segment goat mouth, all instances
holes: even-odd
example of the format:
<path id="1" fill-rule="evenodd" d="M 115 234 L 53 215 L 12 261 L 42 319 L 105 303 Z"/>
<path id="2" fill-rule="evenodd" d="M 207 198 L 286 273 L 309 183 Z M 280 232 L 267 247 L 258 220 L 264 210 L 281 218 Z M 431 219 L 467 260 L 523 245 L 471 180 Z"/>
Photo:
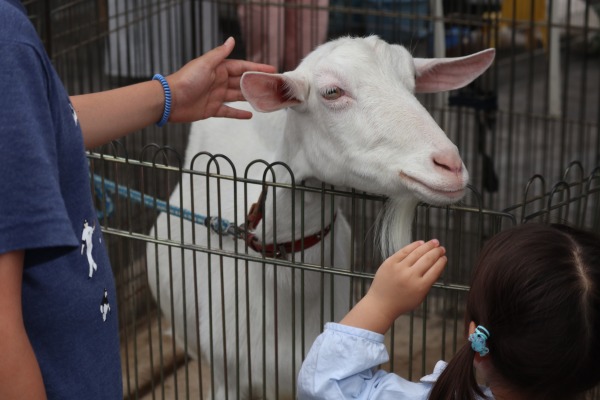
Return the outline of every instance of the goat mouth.
<path id="1" fill-rule="evenodd" d="M 464 195 L 465 191 L 465 187 L 455 190 L 451 190 L 440 188 L 436 188 L 431 186 L 426 183 L 407 174 L 401 171 L 399 174 L 400 178 L 404 180 L 407 185 L 408 189 L 414 189 L 419 192 L 423 193 L 424 192 L 430 196 L 438 197 L 440 196 L 450 200 L 455 201 L 460 200 Z"/>

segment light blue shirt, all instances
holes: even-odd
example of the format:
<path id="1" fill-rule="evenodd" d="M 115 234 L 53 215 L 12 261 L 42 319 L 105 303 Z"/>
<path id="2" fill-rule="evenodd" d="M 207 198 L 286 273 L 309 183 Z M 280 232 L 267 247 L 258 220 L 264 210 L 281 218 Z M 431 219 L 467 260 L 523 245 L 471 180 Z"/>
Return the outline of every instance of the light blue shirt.
<path id="1" fill-rule="evenodd" d="M 439 360 L 432 374 L 422 377 L 419 382 L 411 382 L 395 374 L 378 369 L 379 365 L 388 361 L 389 357 L 384 342 L 384 335 L 361 329 L 334 323 L 326 323 L 324 332 L 316 339 L 301 368 L 298 380 L 298 396 L 299 400 L 320 399 L 392 399 L 396 400 L 407 399 L 427 399 L 433 385 L 447 364 Z M 493 397 L 488 388 L 482 388 L 487 396 Z"/>

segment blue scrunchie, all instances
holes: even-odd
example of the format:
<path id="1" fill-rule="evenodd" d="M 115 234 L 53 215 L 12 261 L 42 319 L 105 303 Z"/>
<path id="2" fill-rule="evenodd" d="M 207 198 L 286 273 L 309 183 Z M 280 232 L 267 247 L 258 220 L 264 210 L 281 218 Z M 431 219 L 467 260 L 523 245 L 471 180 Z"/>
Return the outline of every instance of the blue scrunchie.
<path id="1" fill-rule="evenodd" d="M 489 352 L 486 341 L 489 339 L 490 335 L 489 331 L 483 326 L 479 325 L 476 328 L 474 333 L 470 334 L 468 339 L 471 343 L 471 347 L 474 351 L 479 353 L 481 356 L 486 356 Z"/>

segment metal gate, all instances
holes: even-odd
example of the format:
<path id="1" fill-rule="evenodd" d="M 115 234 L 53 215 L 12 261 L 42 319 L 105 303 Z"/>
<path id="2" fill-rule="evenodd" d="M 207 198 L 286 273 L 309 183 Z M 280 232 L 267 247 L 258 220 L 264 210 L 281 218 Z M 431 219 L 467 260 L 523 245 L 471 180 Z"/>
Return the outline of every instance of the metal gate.
<path id="1" fill-rule="evenodd" d="M 377 34 L 389 41 L 401 42 L 417 56 L 461 55 L 486 47 L 497 47 L 498 57 L 492 69 L 468 88 L 448 94 L 424 96 L 420 98 L 459 149 L 473 179 L 468 195 L 461 204 L 442 208 L 419 204 L 413 227 L 414 238 L 439 238 L 448 249 L 448 268 L 421 308 L 397 321 L 388 339 L 392 357 L 387 368 L 411 380 L 430 372 L 436 359 L 449 359 L 463 339 L 461 310 L 475 256 L 488 237 L 509 226 L 530 221 L 564 221 L 600 232 L 600 36 L 598 1 L 514 1 L 322 0 L 295 1 L 89 0 L 24 1 L 61 77 L 72 95 L 100 90 L 148 79 L 154 72 L 168 73 L 233 34 L 237 39 L 236 58 L 252 58 L 258 45 L 245 33 L 248 26 L 257 26 L 276 42 L 261 41 L 262 57 L 275 57 L 284 69 L 301 58 L 304 47 L 313 47 L 324 37 Z M 171 125 L 161 129 L 150 127 L 90 153 L 90 189 L 94 191 L 118 286 L 123 362 L 124 398 L 202 398 L 217 376 L 230 380 L 243 379 L 236 371 L 219 370 L 210 359 L 196 360 L 187 353 L 201 341 L 195 334 L 183 336 L 173 317 L 162 314 L 149 290 L 148 247 L 157 246 L 161 254 L 210 256 L 218 260 L 213 267 L 232 262 L 241 269 L 253 264 L 294 277 L 301 293 L 303 276 L 313 273 L 323 277 L 319 311 L 310 317 L 326 322 L 334 317 L 328 296 L 337 276 L 349 279 L 348 307 L 365 292 L 381 259 L 373 242 L 373 226 L 385 200 L 381 196 L 327 187 L 273 185 L 279 189 L 322 193 L 324 210 L 332 199 L 341 199 L 352 232 L 350 265 L 337 265 L 333 259 L 309 265 L 296 255 L 293 261 L 258 256 L 241 243 L 234 252 L 225 249 L 221 241 L 199 243 L 193 238 L 180 238 L 173 229 L 160 236 L 152 228 L 159 214 L 170 213 L 173 223 L 195 215 L 194 210 L 177 210 L 167 201 L 174 187 L 184 180 L 200 178 L 212 185 L 243 184 L 262 187 L 264 183 L 217 172 L 214 160 L 191 167 L 182 164 L 189 126 Z M 254 357 L 271 357 L 284 350 L 265 340 L 250 351 Z M 292 36 L 285 27 L 313 20 L 310 31 Z M 280 42 L 287 34 L 294 43 L 295 54 L 282 54 Z M 301 301 L 288 311 L 299 321 L 304 318 Z M 263 371 L 253 371 L 264 383 L 278 378 Z M 299 366 L 301 356 L 276 361 Z M 182 267 L 178 263 L 161 264 L 158 268 L 170 270 Z M 248 352 L 248 344 L 241 342 L 231 351 Z M 190 272 L 202 273 L 204 267 L 193 263 Z M 254 318 L 274 310 L 266 305 Z M 184 288 L 171 286 L 168 298 Z M 305 352 L 311 344 L 307 338 L 298 354 Z M 240 287 L 241 304 L 248 294 Z M 244 210 L 257 199 L 248 197 Z M 261 297 L 274 289 L 264 287 Z M 196 316 L 186 315 L 192 325 Z M 222 289 L 214 287 L 217 298 Z"/>

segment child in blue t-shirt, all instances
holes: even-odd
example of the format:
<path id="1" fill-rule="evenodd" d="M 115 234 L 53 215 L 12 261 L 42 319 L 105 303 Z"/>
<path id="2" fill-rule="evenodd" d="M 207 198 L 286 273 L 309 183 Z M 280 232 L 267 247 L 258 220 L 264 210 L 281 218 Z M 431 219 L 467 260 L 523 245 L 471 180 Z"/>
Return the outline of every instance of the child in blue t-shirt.
<path id="1" fill-rule="evenodd" d="M 446 262 L 445 251 L 436 240 L 412 243 L 386 260 L 379 269 L 367 294 L 338 324 L 328 323 L 324 331 L 315 341 L 301 368 L 298 381 L 298 399 L 387 399 L 470 400 L 486 398 L 520 400 L 564 400 L 577 398 L 585 391 L 600 383 L 600 262 L 600 239 L 595 235 L 561 225 L 525 224 L 502 232 L 488 241 L 483 249 L 475 269 L 467 300 L 465 314 L 465 331 L 468 338 L 448 364 L 440 360 L 432 373 L 414 382 L 376 368 L 389 360 L 382 337 L 397 317 L 414 309 L 420 304 L 445 267 Z M 487 385 L 479 387 L 475 371 Z"/>
<path id="2" fill-rule="evenodd" d="M 98 221 L 93 207 L 85 148 L 95 147 L 156 122 L 187 122 L 210 117 L 251 118 L 250 112 L 228 108 L 224 103 L 242 99 L 239 84 L 241 73 L 250 70 L 274 73 L 273 67 L 237 60 L 225 60 L 235 46 L 232 40 L 185 65 L 182 69 L 166 77 L 158 76 L 147 82 L 105 92 L 69 97 L 59 79 L 21 3 L 17 0 L 0 0 L 0 377 L 0 399 L 31 399 L 90 400 L 122 399 L 122 393 L 115 284 Z"/>

